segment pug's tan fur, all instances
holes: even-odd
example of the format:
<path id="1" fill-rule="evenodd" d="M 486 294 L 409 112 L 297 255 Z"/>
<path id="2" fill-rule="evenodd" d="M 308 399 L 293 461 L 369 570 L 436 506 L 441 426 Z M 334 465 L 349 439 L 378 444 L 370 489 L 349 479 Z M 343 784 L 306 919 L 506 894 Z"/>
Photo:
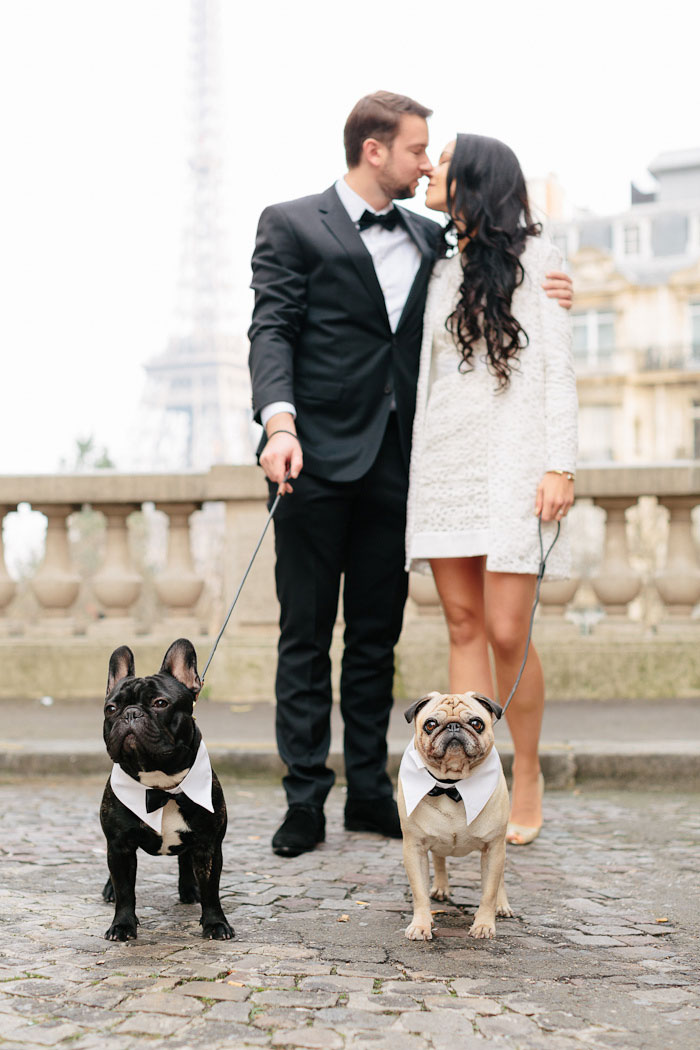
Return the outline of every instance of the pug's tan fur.
<path id="1" fill-rule="evenodd" d="M 492 939 L 495 935 L 495 916 L 512 916 L 504 885 L 505 838 L 509 812 L 509 796 L 502 769 L 497 787 L 477 818 L 467 825 L 463 803 L 454 801 L 446 795 L 424 797 L 408 817 L 400 780 L 398 792 L 398 806 L 403 835 L 403 860 L 413 896 L 414 916 L 405 933 L 407 938 L 415 940 L 432 940 L 432 921 L 430 899 L 445 900 L 449 894 L 446 856 L 463 856 L 478 850 L 481 854 L 482 893 L 480 903 L 469 932 L 472 937 Z M 475 693 L 445 695 L 433 692 L 407 710 L 406 719 L 413 717 L 415 728 L 415 748 L 430 772 L 439 780 L 454 780 L 468 777 L 487 757 L 493 746 L 493 714 Z M 451 722 L 460 722 L 459 742 L 445 748 L 442 727 Z M 430 735 L 424 731 L 425 722 L 432 717 L 439 725 Z M 429 892 L 429 852 L 433 857 L 435 877 Z M 468 723 L 471 718 L 481 719 L 485 728 L 479 733 Z"/>

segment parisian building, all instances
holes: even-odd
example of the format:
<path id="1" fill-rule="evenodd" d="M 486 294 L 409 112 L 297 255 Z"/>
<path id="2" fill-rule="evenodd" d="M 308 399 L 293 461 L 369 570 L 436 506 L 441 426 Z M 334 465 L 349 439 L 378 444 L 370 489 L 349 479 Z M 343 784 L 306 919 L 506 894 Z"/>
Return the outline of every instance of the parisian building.
<path id="1" fill-rule="evenodd" d="M 550 221 L 548 232 L 564 256 L 575 285 L 574 346 L 580 406 L 580 462 L 658 463 L 700 458 L 700 148 L 661 153 L 648 167 L 656 183 L 653 192 L 643 193 L 632 183 L 629 208 L 615 215 L 576 214 L 572 219 Z M 549 187 L 549 204 L 558 194 Z"/>

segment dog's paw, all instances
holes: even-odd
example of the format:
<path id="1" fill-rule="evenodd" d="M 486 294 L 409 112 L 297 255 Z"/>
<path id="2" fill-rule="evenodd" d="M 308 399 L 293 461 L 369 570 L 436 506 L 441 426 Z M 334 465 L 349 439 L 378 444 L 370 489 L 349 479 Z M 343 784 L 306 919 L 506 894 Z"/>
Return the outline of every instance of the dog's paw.
<path id="1" fill-rule="evenodd" d="M 446 901 L 449 897 L 449 887 L 444 886 L 434 883 L 430 890 L 430 897 L 439 901 Z"/>
<path id="2" fill-rule="evenodd" d="M 405 938 L 413 940 L 428 940 L 432 939 L 432 922 L 427 925 L 414 921 L 405 929 Z"/>
<path id="3" fill-rule="evenodd" d="M 235 938 L 235 931 L 225 919 L 213 921 L 209 923 L 203 924 L 203 937 L 206 939 L 219 940 L 227 940 Z"/>
<path id="4" fill-rule="evenodd" d="M 102 891 L 102 897 L 105 902 L 110 903 L 114 903 L 115 899 L 115 896 L 113 887 L 111 877 L 109 877 Z"/>
<path id="5" fill-rule="evenodd" d="M 114 922 L 105 933 L 105 939 L 113 941 L 124 941 L 137 938 L 136 922 Z"/>
<path id="6" fill-rule="evenodd" d="M 494 939 L 495 935 L 495 923 L 481 920 L 477 921 L 476 918 L 469 931 L 470 936 L 477 939 Z"/>
<path id="7" fill-rule="evenodd" d="M 496 916 L 508 918 L 513 917 L 513 912 L 507 900 L 498 904 L 496 910 Z"/>
<path id="8" fill-rule="evenodd" d="M 180 888 L 179 893 L 179 899 L 182 904 L 195 904 L 200 902 L 201 898 L 199 890 L 197 886 L 194 883 L 193 885 Z"/>

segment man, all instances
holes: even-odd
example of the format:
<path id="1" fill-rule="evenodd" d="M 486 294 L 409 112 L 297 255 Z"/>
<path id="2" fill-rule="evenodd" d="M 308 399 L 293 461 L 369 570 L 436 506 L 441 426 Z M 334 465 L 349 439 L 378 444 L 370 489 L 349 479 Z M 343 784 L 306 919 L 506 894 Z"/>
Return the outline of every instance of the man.
<path id="1" fill-rule="evenodd" d="M 289 857 L 313 849 L 325 836 L 324 802 L 335 778 L 326 763 L 330 742 L 331 685 L 329 652 L 342 575 L 345 628 L 341 690 L 347 794 L 345 828 L 400 837 L 400 825 L 386 766 L 386 734 L 393 698 L 394 648 L 399 636 L 407 590 L 404 556 L 405 502 L 425 297 L 440 230 L 437 223 L 393 206 L 393 200 L 414 197 L 420 178 L 433 170 L 427 154 L 429 109 L 405 96 L 380 91 L 360 100 L 349 115 L 344 134 L 348 173 L 326 192 L 267 208 L 261 214 L 252 265 L 255 306 L 249 334 L 254 411 L 266 430 L 260 458 L 271 488 L 286 493 L 275 515 L 276 581 L 281 610 L 277 682 L 277 743 L 288 772 L 284 780 L 289 810 L 271 842 L 276 853 Z M 552 293 L 570 302 L 570 285 L 565 275 L 553 275 Z"/>

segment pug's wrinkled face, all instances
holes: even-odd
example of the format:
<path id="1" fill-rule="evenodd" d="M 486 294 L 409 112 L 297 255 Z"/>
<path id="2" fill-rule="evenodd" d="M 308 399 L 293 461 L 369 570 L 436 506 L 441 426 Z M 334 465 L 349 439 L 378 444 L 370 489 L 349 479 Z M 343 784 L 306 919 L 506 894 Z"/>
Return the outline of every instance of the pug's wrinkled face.
<path id="1" fill-rule="evenodd" d="M 498 705 L 477 693 L 470 692 L 462 694 L 448 694 L 432 693 L 418 701 L 404 713 L 408 721 L 415 720 L 415 747 L 423 760 L 433 773 L 441 779 L 460 779 L 466 776 L 488 756 L 494 744 L 493 722 L 500 712 Z"/>

